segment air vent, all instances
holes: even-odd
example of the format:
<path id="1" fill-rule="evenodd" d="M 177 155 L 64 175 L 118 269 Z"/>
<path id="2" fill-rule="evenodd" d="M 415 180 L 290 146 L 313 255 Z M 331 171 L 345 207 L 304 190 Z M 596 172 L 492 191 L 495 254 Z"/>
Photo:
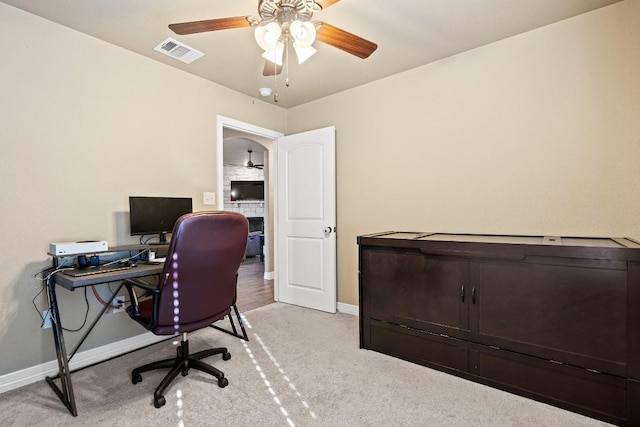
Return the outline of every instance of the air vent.
<path id="1" fill-rule="evenodd" d="M 168 38 L 153 49 L 156 51 L 164 54 L 187 64 L 188 64 L 203 56 L 204 54 L 175 40 L 171 38 Z"/>

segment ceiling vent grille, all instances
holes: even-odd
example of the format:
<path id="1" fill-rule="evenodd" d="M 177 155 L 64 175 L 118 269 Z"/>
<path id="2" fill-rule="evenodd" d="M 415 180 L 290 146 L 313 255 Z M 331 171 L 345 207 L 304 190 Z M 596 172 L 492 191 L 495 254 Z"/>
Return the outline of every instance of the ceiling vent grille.
<path id="1" fill-rule="evenodd" d="M 204 54 L 171 38 L 168 38 L 154 48 L 154 50 L 178 60 L 187 64 L 189 64 L 195 60 L 203 56 Z"/>

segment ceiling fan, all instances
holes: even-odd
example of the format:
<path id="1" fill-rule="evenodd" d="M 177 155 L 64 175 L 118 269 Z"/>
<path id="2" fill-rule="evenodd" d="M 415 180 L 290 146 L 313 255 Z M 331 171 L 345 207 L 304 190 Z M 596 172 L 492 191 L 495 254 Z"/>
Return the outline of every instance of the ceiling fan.
<path id="1" fill-rule="evenodd" d="M 377 48 L 376 44 L 332 25 L 319 21 L 310 22 L 313 14 L 326 8 L 338 2 L 340 0 L 258 0 L 258 18 L 250 16 L 240 16 L 172 24 L 168 27 L 177 34 L 182 35 L 221 30 L 245 27 L 254 27 L 256 41 L 265 52 L 262 56 L 266 59 L 263 75 L 267 76 L 280 74 L 282 70 L 283 58 L 288 57 L 288 47 L 291 42 L 298 58 L 298 62 L 302 63 L 317 51 L 312 45 L 315 39 L 363 59 L 369 57 Z"/>
<path id="2" fill-rule="evenodd" d="M 248 168 L 263 169 L 264 165 L 262 164 L 254 164 L 251 159 L 251 155 L 253 151 L 250 149 L 248 150 L 249 158 L 246 164 L 244 165 Z"/>

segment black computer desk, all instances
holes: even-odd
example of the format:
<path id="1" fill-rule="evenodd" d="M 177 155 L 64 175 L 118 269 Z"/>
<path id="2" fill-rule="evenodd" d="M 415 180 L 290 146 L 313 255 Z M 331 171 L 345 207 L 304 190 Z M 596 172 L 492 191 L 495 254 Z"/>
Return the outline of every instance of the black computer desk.
<path id="1" fill-rule="evenodd" d="M 163 271 L 163 264 L 149 264 L 139 263 L 133 268 L 78 277 L 74 277 L 58 272 L 51 276 L 47 282 L 47 291 L 49 300 L 53 335 L 59 369 L 58 375 L 52 377 L 46 376 L 47 382 L 65 405 L 73 416 L 77 416 L 77 411 L 71 379 L 71 372 L 69 368 L 69 362 L 103 315 L 107 311 L 113 300 L 123 287 L 123 280 L 133 278 L 158 275 Z M 94 320 L 71 353 L 67 353 L 65 345 L 63 332 L 56 295 L 57 285 L 73 292 L 77 288 L 119 281 L 119 285 L 115 292 L 111 295 L 108 302 Z M 53 380 L 60 378 L 60 386 Z"/>
<path id="2" fill-rule="evenodd" d="M 77 416 L 77 409 L 71 379 L 71 372 L 69 366 L 69 362 L 76 353 L 100 319 L 108 309 L 114 299 L 123 287 L 123 280 L 141 277 L 158 275 L 162 273 L 165 264 L 146 264 L 140 261 L 135 267 L 127 269 L 78 277 L 74 277 L 58 272 L 51 276 L 47 282 L 47 290 L 50 306 L 50 311 L 52 318 L 52 328 L 54 341 L 59 369 L 59 373 L 52 377 L 47 376 L 46 381 L 51 387 L 73 416 Z M 65 345 L 63 332 L 56 295 L 57 285 L 71 291 L 79 288 L 111 282 L 120 282 L 117 288 L 110 297 L 108 302 L 93 321 L 71 353 L 67 353 Z M 216 325 L 209 325 L 213 328 L 247 341 L 249 340 L 240 314 L 234 301 L 232 307 L 240 327 L 241 333 L 237 330 L 230 312 L 228 317 L 231 325 L 231 331 Z M 141 250 L 143 245 L 134 245 L 112 248 L 109 252 L 129 250 Z M 55 266 L 57 266 L 57 258 L 53 256 Z M 60 387 L 54 380 L 60 379 Z"/>

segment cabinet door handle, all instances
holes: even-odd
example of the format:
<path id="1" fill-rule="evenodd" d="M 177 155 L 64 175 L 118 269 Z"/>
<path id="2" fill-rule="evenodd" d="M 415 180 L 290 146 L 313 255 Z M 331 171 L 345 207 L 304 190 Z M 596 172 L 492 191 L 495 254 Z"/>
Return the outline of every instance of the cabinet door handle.
<path id="1" fill-rule="evenodd" d="M 476 302 L 476 291 L 475 287 L 472 287 L 472 303 L 475 304 Z"/>
<path id="2" fill-rule="evenodd" d="M 464 303 L 465 301 L 465 288 L 463 284 L 461 287 L 461 302 Z"/>

